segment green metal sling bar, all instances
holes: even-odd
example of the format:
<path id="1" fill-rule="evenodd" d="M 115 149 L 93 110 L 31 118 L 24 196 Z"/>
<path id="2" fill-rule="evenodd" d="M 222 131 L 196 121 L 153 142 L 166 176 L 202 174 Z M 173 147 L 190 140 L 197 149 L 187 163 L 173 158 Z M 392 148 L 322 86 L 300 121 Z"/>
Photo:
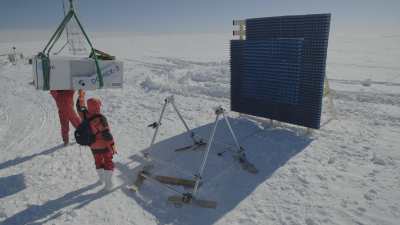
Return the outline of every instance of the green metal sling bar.
<path id="1" fill-rule="evenodd" d="M 103 79 L 98 60 L 98 55 L 95 53 L 99 52 L 95 50 L 88 36 L 78 18 L 75 12 L 73 5 L 72 0 L 68 0 L 70 1 L 70 8 L 68 12 L 54 34 L 51 37 L 49 41 L 46 45 L 42 52 L 38 55 L 42 61 L 42 65 L 44 78 L 44 85 L 43 90 L 50 90 L 49 83 L 50 79 L 50 60 L 49 56 L 50 52 L 54 46 L 61 36 L 66 26 L 73 17 L 76 21 L 83 34 L 91 49 L 91 53 L 89 57 L 93 57 L 95 63 L 97 74 L 97 78 L 99 82 L 99 87 L 101 88 L 104 86 Z"/>

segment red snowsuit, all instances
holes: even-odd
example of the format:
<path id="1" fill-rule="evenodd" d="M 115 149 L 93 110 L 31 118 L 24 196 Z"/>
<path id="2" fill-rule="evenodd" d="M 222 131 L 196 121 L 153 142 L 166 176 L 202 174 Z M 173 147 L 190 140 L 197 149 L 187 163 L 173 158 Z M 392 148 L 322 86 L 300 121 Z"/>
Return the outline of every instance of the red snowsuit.
<path id="1" fill-rule="evenodd" d="M 69 121 L 76 128 L 81 122 L 80 118 L 79 117 L 76 113 L 74 109 L 73 98 L 74 94 L 74 90 L 51 90 L 50 93 L 55 100 L 58 110 L 59 117 L 61 128 L 61 132 L 62 138 L 65 144 L 69 142 Z"/>
<path id="2" fill-rule="evenodd" d="M 90 98 L 87 102 L 87 118 L 89 119 L 95 116 L 100 115 L 100 116 L 94 119 L 90 120 L 90 125 L 92 130 L 95 135 L 95 142 L 92 144 L 90 146 L 94 157 L 96 169 L 112 170 L 114 169 L 113 156 L 116 152 L 113 137 L 110 132 L 110 128 L 107 121 L 106 117 L 100 113 L 101 101 L 95 98 Z M 81 108 L 78 110 L 80 115 L 83 120 L 84 117 L 83 113 L 86 109 L 82 104 L 84 97 L 80 94 L 79 100 L 77 106 Z"/>

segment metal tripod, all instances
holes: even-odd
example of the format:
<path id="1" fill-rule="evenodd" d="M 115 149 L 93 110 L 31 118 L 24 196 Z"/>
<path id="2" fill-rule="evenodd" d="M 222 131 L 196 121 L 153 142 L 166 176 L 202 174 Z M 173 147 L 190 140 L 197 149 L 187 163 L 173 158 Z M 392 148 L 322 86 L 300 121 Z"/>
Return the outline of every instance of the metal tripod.
<path id="1" fill-rule="evenodd" d="M 193 144 L 192 145 L 177 149 L 174 151 L 180 151 L 190 149 L 195 149 L 206 144 L 202 139 L 196 139 L 196 137 L 195 133 L 191 130 L 182 116 L 175 104 L 175 100 L 173 95 L 170 96 L 166 98 L 165 98 L 163 107 L 158 121 L 147 126 L 155 129 L 149 148 L 143 153 L 145 157 L 148 157 L 149 153 L 149 152 L 154 144 L 155 141 L 165 112 L 165 110 L 168 104 L 171 104 L 174 110 L 183 124 L 190 136 L 193 142 Z"/>
<path id="2" fill-rule="evenodd" d="M 215 109 L 216 116 L 212 131 L 208 140 L 206 150 L 203 155 L 201 166 L 197 174 L 195 174 L 195 185 L 191 195 L 193 198 L 197 194 L 198 188 L 202 178 L 207 161 L 215 136 L 216 130 L 218 126 L 221 116 L 226 123 L 230 133 L 235 143 L 236 148 L 237 148 L 234 154 L 234 158 L 242 165 L 242 168 L 252 173 L 256 173 L 259 171 L 252 164 L 248 162 L 245 155 L 244 150 L 240 145 L 227 116 L 224 109 L 220 106 Z"/>
<path id="3" fill-rule="evenodd" d="M 174 96 L 170 96 L 166 98 L 158 121 L 151 124 L 148 126 L 155 129 L 149 148 L 144 152 L 144 156 L 149 159 L 149 153 L 156 139 L 167 105 L 171 103 L 178 116 L 182 122 L 193 141 L 193 146 L 199 146 L 206 145 L 206 149 L 203 154 L 200 167 L 196 174 L 194 174 L 194 180 L 185 180 L 173 177 L 168 177 L 168 182 L 158 180 L 148 172 L 146 170 L 152 169 L 149 167 L 140 173 L 139 172 L 138 186 L 142 183 L 145 178 L 156 183 L 177 193 L 179 195 L 169 196 L 168 201 L 173 203 L 177 206 L 184 204 L 193 204 L 201 207 L 210 208 L 216 208 L 217 203 L 214 201 L 199 199 L 196 196 L 202 181 L 202 177 L 207 164 L 208 157 L 214 140 L 219 121 L 223 118 L 235 143 L 236 151 L 234 151 L 234 159 L 239 162 L 243 169 L 251 173 L 257 173 L 258 171 L 253 164 L 247 161 L 244 150 L 240 145 L 227 116 L 224 109 L 220 106 L 215 109 L 215 115 L 216 115 L 212 130 L 209 136 L 207 143 L 200 139 L 196 139 L 196 135 L 190 129 L 177 108 L 174 102 Z M 185 183 L 190 183 L 190 185 L 183 185 L 193 188 L 191 192 L 184 193 L 166 184 L 170 184 L 172 183 L 182 185 Z"/>
<path id="4" fill-rule="evenodd" d="M 234 158 L 239 162 L 243 169 L 244 169 L 251 173 L 257 173 L 258 171 L 253 164 L 247 161 L 244 150 L 240 145 L 227 116 L 226 117 L 225 111 L 222 107 L 218 106 L 215 110 L 216 117 L 214 122 L 213 127 L 208 140 L 206 150 L 203 155 L 201 165 L 198 171 L 194 176 L 195 180 L 194 186 L 192 192 L 184 193 L 180 195 L 169 196 L 168 201 L 173 203 L 177 205 L 186 204 L 193 204 L 201 207 L 210 208 L 216 208 L 217 204 L 215 201 L 205 200 L 198 199 L 196 196 L 201 183 L 203 174 L 206 167 L 207 162 L 209 154 L 210 153 L 212 144 L 213 144 L 216 132 L 221 116 L 226 123 L 228 127 L 230 133 L 235 143 L 236 150 L 234 153 Z"/>

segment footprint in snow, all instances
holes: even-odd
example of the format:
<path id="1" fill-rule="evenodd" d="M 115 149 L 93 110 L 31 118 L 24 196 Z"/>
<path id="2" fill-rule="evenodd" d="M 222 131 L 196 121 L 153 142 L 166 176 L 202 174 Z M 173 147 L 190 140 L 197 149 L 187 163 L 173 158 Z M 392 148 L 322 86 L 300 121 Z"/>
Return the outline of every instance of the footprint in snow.
<path id="1" fill-rule="evenodd" d="M 7 218 L 7 214 L 5 212 L 1 211 L 0 214 L 0 218 Z"/>
<path id="2" fill-rule="evenodd" d="M 371 201 L 375 199 L 377 194 L 378 193 L 374 190 L 372 189 L 370 190 L 366 193 L 364 194 L 364 198 L 367 200 Z"/>
<path id="3" fill-rule="evenodd" d="M 328 161 L 328 164 L 332 164 L 337 160 L 333 157 L 330 157 Z"/>
<path id="4" fill-rule="evenodd" d="M 384 166 L 387 164 L 385 162 L 382 158 L 378 157 L 374 152 L 373 157 L 371 160 L 374 164 Z"/>
<path id="5" fill-rule="evenodd" d="M 309 225 L 317 225 L 317 223 L 313 220 L 311 218 L 307 218 L 305 221 L 306 224 Z"/>
<path id="6" fill-rule="evenodd" d="M 362 214 L 366 212 L 366 209 L 362 207 L 358 207 L 357 210 Z"/>

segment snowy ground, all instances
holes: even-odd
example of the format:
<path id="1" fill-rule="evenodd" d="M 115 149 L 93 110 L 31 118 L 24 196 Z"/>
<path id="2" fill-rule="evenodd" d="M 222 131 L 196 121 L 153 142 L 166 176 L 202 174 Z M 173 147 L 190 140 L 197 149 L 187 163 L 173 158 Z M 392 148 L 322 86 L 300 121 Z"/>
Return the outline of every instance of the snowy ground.
<path id="1" fill-rule="evenodd" d="M 147 148 L 153 131 L 147 125 L 157 120 L 165 97 L 174 94 L 179 108 L 191 127 L 206 138 L 214 118 L 212 107 L 221 105 L 229 109 L 229 35 L 212 34 L 194 35 L 132 35 L 106 36 L 95 39 L 96 45 L 123 60 L 125 64 L 125 85 L 123 90 L 106 90 L 90 92 L 88 96 L 100 96 L 104 104 L 103 112 L 109 119 L 119 152 L 116 158 L 116 188 L 110 193 L 103 193 L 97 184 L 91 153 L 85 148 L 75 145 L 61 147 L 57 112 L 53 101 L 48 93 L 34 90 L 29 84 L 31 80 L 31 67 L 21 62 L 13 66 L 0 57 L 0 166 L 0 223 L 8 225 L 33 224 L 196 224 L 200 225 L 219 224 L 390 224 L 395 225 L 400 223 L 400 80 L 400 33 L 357 35 L 338 33 L 330 37 L 327 73 L 333 93 L 337 118 L 309 136 L 305 135 L 303 129 L 282 124 L 274 126 L 252 122 L 231 112 L 231 121 L 242 145 L 247 149 L 249 158 L 261 171 L 253 176 L 245 172 L 233 161 L 229 151 L 221 156 L 216 154 L 227 149 L 232 142 L 225 127 L 221 126 L 217 133 L 217 142 L 213 149 L 198 196 L 218 201 L 218 208 L 214 210 L 191 207 L 176 208 L 165 201 L 172 193 L 146 181 L 137 195 L 128 189 L 143 162 L 140 152 Z M 156 160 L 156 172 L 190 178 L 196 171 L 201 159 L 201 152 L 174 153 L 173 149 L 188 143 L 187 137 L 181 134 L 184 130 L 170 107 L 160 132 L 160 141 L 151 152 Z M 26 55 L 35 54 L 44 44 L 44 40 L 25 41 L 21 39 L 16 42 L 0 40 L 0 53 L 6 52 L 13 44 Z M 327 121 L 332 115 L 325 107 L 323 120 Z"/>

